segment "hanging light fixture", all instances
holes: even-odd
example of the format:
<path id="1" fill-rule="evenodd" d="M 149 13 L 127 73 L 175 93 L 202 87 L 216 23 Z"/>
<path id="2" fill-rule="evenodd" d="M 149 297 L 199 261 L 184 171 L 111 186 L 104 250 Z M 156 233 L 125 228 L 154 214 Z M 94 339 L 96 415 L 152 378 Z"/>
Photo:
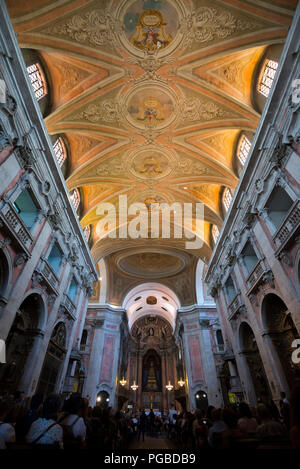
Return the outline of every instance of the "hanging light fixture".
<path id="1" fill-rule="evenodd" d="M 166 388 L 169 392 L 170 391 L 172 390 L 174 386 L 172 384 L 171 386 L 170 380 L 166 386 Z"/>
<path id="2" fill-rule="evenodd" d="M 127 382 L 127 381 L 124 376 L 123 377 L 119 382 L 121 386 L 125 386 Z"/>
<path id="3" fill-rule="evenodd" d="M 137 385 L 135 381 L 134 380 L 134 384 L 132 386 L 131 384 L 131 388 L 134 392 L 135 391 L 137 390 L 139 386 Z"/>
<path id="4" fill-rule="evenodd" d="M 178 380 L 178 385 L 181 387 L 183 387 L 185 383 L 185 382 L 182 377 L 181 377 L 179 381 Z"/>

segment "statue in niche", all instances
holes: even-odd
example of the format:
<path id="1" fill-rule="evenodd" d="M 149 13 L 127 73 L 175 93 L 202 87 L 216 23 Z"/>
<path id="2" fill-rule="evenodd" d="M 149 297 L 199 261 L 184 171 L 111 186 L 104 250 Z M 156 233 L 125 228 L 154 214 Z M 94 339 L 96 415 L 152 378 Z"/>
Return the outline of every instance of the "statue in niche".
<path id="1" fill-rule="evenodd" d="M 148 376 L 146 386 L 149 389 L 153 390 L 157 390 L 157 382 L 155 372 L 154 363 L 155 362 L 151 361 Z"/>
<path id="2" fill-rule="evenodd" d="M 161 361 L 159 355 L 153 350 L 148 351 L 143 360 L 143 374 L 142 385 L 143 391 L 161 391 Z"/>
<path id="3" fill-rule="evenodd" d="M 154 336 L 154 329 L 151 327 L 148 332 L 148 336 Z"/>

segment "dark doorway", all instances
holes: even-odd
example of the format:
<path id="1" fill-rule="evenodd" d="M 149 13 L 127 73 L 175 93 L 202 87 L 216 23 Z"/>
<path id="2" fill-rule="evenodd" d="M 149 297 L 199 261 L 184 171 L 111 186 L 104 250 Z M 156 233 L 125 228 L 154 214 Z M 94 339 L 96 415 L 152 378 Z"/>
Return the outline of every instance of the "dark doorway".
<path id="1" fill-rule="evenodd" d="M 196 408 L 201 410 L 206 411 L 208 407 L 208 400 L 206 392 L 199 390 L 196 394 L 195 396 Z"/>
<path id="2" fill-rule="evenodd" d="M 107 408 L 109 407 L 109 403 L 110 399 L 109 394 L 105 391 L 103 390 L 98 393 L 96 401 L 97 402 L 97 406 L 99 406 L 102 408 Z"/>
<path id="3" fill-rule="evenodd" d="M 240 340 L 242 352 L 246 359 L 251 377 L 256 397 L 258 399 L 263 395 L 271 395 L 268 383 L 263 364 L 256 341 L 252 328 L 245 322 L 240 325 Z"/>
<path id="4" fill-rule="evenodd" d="M 44 396 L 49 394 L 55 392 L 56 388 L 57 381 L 66 352 L 66 328 L 64 323 L 60 321 L 55 327 L 52 333 L 51 339 L 50 339 L 43 366 L 38 386 L 38 392 L 42 393 Z"/>
<path id="5" fill-rule="evenodd" d="M 38 294 L 31 294 L 24 300 L 16 314 L 15 318 L 6 341 L 6 364 L 0 365 L 0 388 L 1 392 L 15 392 L 18 388 L 25 369 L 28 357 L 34 345 L 37 336 L 39 332 L 38 328 L 40 319 L 44 306 L 42 299 Z M 20 390 L 26 393 L 28 390 Z"/>
<path id="6" fill-rule="evenodd" d="M 280 297 L 274 294 L 269 294 L 264 298 L 262 306 L 262 316 L 267 333 L 271 338 L 275 351 L 281 364 L 282 370 L 285 375 L 288 384 L 291 390 L 295 382 L 300 376 L 300 364 L 293 363 L 292 358 L 292 354 L 295 349 L 291 346 L 295 339 L 299 339 L 299 335 L 290 313 L 287 307 Z"/>

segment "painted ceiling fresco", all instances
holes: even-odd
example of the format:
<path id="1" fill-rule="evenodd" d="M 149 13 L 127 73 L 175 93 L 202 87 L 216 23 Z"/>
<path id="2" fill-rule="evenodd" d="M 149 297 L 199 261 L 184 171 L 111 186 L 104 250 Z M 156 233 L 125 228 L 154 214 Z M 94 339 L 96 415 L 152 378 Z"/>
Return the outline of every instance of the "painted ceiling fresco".
<path id="1" fill-rule="evenodd" d="M 93 242 L 92 251 L 95 261 L 106 255 L 110 280 L 122 292 L 143 278 L 159 275 L 159 264 L 165 276 L 161 281 L 171 286 L 177 285 L 183 303 L 193 301 L 184 290 L 191 290 L 189 279 L 193 274 L 197 256 L 208 260 L 211 253 L 211 223 L 221 227 L 224 215 L 221 210 L 220 195 L 225 186 L 234 191 L 239 177 L 234 168 L 234 150 L 241 131 L 255 132 L 260 116 L 252 101 L 253 80 L 267 46 L 284 42 L 297 2 L 292 0 L 111 0 L 6 0 L 21 47 L 39 50 L 51 78 L 52 94 L 52 110 L 45 120 L 49 134 L 63 134 L 69 143 L 70 172 L 66 182 L 69 189 L 81 188 L 84 204 L 81 226 L 91 225 Z M 177 239 L 145 239 L 137 240 L 99 239 L 97 205 L 103 201 L 115 204 L 120 194 L 127 194 L 129 202 L 203 202 L 205 206 L 204 246 L 199 251 L 186 253 L 184 243 Z M 151 252 L 157 253 L 156 266 L 149 260 Z M 110 301 L 118 301 L 112 291 Z M 122 260 L 114 259 L 121 253 Z"/>

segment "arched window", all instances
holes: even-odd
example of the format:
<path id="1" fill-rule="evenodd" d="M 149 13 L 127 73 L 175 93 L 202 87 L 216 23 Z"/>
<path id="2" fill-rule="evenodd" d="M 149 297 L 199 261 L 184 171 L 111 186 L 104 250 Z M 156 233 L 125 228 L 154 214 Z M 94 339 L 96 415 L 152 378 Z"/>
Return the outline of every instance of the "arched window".
<path id="1" fill-rule="evenodd" d="M 217 241 L 217 240 L 219 236 L 219 230 L 217 226 L 215 225 L 213 225 L 212 228 L 212 235 L 215 245 Z"/>
<path id="2" fill-rule="evenodd" d="M 74 304 L 76 301 L 76 300 L 78 289 L 78 284 L 75 279 L 74 277 L 73 277 L 70 284 L 68 291 L 68 295 L 69 297 L 72 301 Z"/>
<path id="3" fill-rule="evenodd" d="M 243 167 L 246 161 L 251 147 L 251 143 L 248 138 L 244 135 L 243 134 L 239 142 L 237 154 L 239 160 L 242 165 Z"/>
<path id="4" fill-rule="evenodd" d="M 53 149 L 57 159 L 59 166 L 61 167 L 66 159 L 67 155 L 65 146 L 61 137 L 59 137 L 55 142 L 53 146 Z"/>
<path id="5" fill-rule="evenodd" d="M 82 333 L 82 335 L 80 345 L 80 351 L 85 351 L 87 342 L 88 334 L 88 332 L 85 328 Z"/>
<path id="6" fill-rule="evenodd" d="M 224 191 L 223 196 L 223 204 L 226 210 L 227 212 L 229 208 L 232 200 L 232 195 L 229 189 L 227 187 Z"/>
<path id="7" fill-rule="evenodd" d="M 78 209 L 80 204 L 80 196 L 79 192 L 77 188 L 76 187 L 70 195 L 69 194 L 69 199 L 73 206 L 76 212 L 77 212 Z"/>
<path id="8" fill-rule="evenodd" d="M 266 97 L 268 97 L 271 88 L 273 83 L 274 79 L 278 66 L 278 62 L 274 61 L 275 60 L 266 59 L 260 75 L 257 88 L 259 92 L 265 96 Z"/>
<path id="9" fill-rule="evenodd" d="M 37 99 L 38 100 L 42 99 L 47 93 L 47 87 L 45 77 L 41 67 L 39 63 L 34 63 L 34 64 L 27 66 L 27 70 L 33 90 Z"/>
<path id="10" fill-rule="evenodd" d="M 19 195 L 16 199 L 13 204 L 14 208 L 25 225 L 30 232 L 34 229 L 40 211 L 40 207 L 33 193 L 30 189 L 24 189 Z"/>
<path id="11" fill-rule="evenodd" d="M 90 225 L 87 225 L 83 230 L 84 236 L 87 242 L 89 241 L 90 235 Z"/>

